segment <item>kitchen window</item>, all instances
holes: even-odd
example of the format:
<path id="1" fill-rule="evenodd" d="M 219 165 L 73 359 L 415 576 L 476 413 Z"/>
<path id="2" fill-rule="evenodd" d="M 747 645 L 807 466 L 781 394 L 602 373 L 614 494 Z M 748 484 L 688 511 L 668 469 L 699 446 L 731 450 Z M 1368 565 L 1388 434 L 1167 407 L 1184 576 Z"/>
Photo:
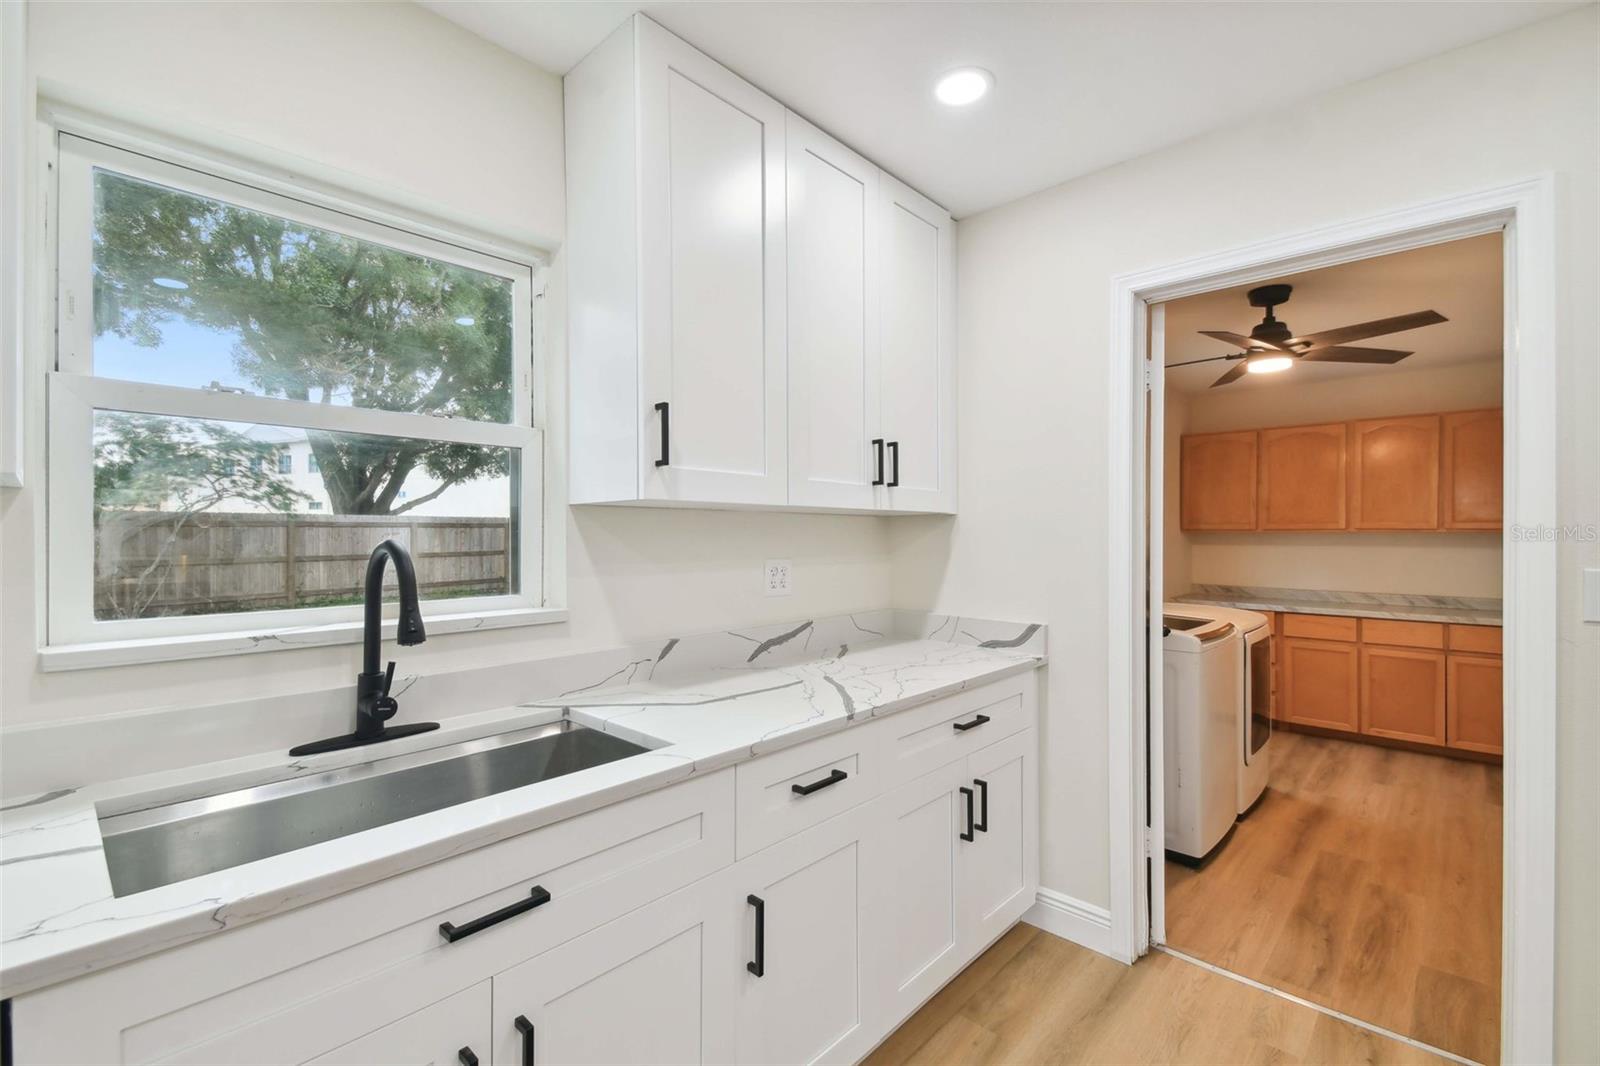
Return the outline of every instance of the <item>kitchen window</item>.
<path id="1" fill-rule="evenodd" d="M 288 194 L 276 183 L 252 184 L 228 167 L 211 173 L 63 132 L 58 152 L 58 352 L 49 384 L 49 642 L 52 646 L 171 638 L 244 637 L 257 646 L 260 633 L 310 627 L 343 640 L 359 621 L 360 588 L 368 551 L 387 536 L 408 544 L 432 630 L 437 618 L 478 628 L 489 615 L 503 624 L 543 610 L 542 437 L 534 422 L 532 317 L 539 262 L 518 262 Z"/>

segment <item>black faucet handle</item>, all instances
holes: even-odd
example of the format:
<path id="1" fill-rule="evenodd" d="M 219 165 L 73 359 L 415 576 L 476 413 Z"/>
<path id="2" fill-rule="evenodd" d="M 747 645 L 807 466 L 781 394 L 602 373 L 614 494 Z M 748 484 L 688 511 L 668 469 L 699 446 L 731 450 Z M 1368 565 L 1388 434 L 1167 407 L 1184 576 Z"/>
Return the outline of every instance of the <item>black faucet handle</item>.
<path id="1" fill-rule="evenodd" d="M 381 696 L 388 697 L 391 689 L 396 667 L 396 661 L 389 661 L 384 676 L 381 692 Z"/>

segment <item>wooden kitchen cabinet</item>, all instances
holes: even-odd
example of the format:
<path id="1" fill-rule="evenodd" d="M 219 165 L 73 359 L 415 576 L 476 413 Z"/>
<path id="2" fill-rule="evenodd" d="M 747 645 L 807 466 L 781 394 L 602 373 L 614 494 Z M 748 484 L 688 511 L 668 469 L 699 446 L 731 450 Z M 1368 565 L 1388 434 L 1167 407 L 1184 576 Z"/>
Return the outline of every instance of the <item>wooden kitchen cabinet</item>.
<path id="1" fill-rule="evenodd" d="M 1341 530 L 1346 527 L 1346 425 L 1342 423 L 1264 429 L 1259 431 L 1257 528 L 1261 530 L 1292 531 Z"/>
<path id="2" fill-rule="evenodd" d="M 1503 751 L 1503 661 L 1497 656 L 1451 653 L 1447 658 L 1448 724 L 1448 744 L 1458 749 L 1500 755 Z"/>
<path id="3" fill-rule="evenodd" d="M 1359 657 L 1357 644 L 1287 636 L 1282 646 L 1283 718 L 1287 722 L 1356 733 L 1360 727 L 1359 700 Z"/>
<path id="4" fill-rule="evenodd" d="M 1185 435 L 1180 440 L 1180 525 L 1185 531 L 1209 531 L 1252 530 L 1256 528 L 1257 468 L 1258 433 L 1250 431 Z"/>
<path id="5" fill-rule="evenodd" d="M 1452 530 L 1499 530 L 1502 524 L 1503 498 L 1503 412 L 1499 409 L 1448 413 L 1443 416 L 1441 431 L 1441 527 Z"/>
<path id="6" fill-rule="evenodd" d="M 1362 645 L 1361 652 L 1361 730 L 1364 734 L 1414 742 L 1441 745 L 1446 742 L 1446 673 L 1444 652 L 1425 649 Z"/>
<path id="7" fill-rule="evenodd" d="M 1433 530 L 1439 528 L 1440 415 L 1361 420 L 1350 424 L 1350 478 L 1349 527 L 1358 530 Z"/>

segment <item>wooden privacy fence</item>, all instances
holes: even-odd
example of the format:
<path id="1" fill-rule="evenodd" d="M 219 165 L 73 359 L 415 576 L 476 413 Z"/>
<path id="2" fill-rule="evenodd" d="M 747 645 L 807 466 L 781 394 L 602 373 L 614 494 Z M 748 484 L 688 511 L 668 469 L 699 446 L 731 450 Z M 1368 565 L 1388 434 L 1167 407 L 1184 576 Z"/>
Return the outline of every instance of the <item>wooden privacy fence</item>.
<path id="1" fill-rule="evenodd" d="M 359 601 L 369 552 L 382 540 L 391 537 L 407 545 L 416 565 L 419 589 L 425 597 L 504 594 L 511 591 L 516 572 L 515 543 L 510 521 L 504 518 L 197 513 L 193 514 L 104 510 L 97 514 L 95 604 L 98 618 L 141 617 L 315 606 Z M 394 585 L 393 566 L 386 573 L 386 584 Z"/>

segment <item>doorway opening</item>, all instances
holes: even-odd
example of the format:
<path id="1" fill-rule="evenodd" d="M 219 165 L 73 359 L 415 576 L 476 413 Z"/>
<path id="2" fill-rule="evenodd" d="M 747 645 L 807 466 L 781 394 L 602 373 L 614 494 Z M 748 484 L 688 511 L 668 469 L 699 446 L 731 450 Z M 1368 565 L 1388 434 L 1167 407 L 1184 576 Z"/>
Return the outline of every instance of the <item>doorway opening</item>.
<path id="1" fill-rule="evenodd" d="M 1170 738 L 1164 735 L 1163 683 L 1165 626 L 1164 493 L 1149 488 L 1164 485 L 1166 359 L 1154 349 L 1166 341 L 1165 304 L 1218 290 L 1255 288 L 1321 269 L 1470 238 L 1498 235 L 1503 252 L 1503 539 L 1501 543 L 1503 749 L 1500 890 L 1500 1033 L 1495 1058 L 1549 1060 L 1553 1052 L 1556 569 L 1553 555 L 1514 531 L 1550 524 L 1555 511 L 1554 240 L 1551 181 L 1544 178 L 1445 199 L 1112 279 L 1112 449 L 1110 456 L 1113 528 L 1127 531 L 1111 544 L 1108 677 L 1111 763 L 1111 951 L 1131 962 L 1168 939 L 1165 852 L 1165 765 Z M 1357 616 L 1355 630 L 1297 631 L 1283 639 L 1353 644 L 1359 733 L 1363 618 Z M 1379 626 L 1372 647 L 1403 651 L 1422 638 Z M 1294 323 L 1293 308 L 1280 306 L 1277 318 L 1318 333 L 1311 322 Z M 1422 757 L 1418 751 L 1385 748 L 1383 758 Z M 1298 666 L 1298 679 L 1315 673 L 1309 654 Z M 1200 328 L 1252 334 L 1224 322 Z M 1412 649 L 1445 652 L 1448 684 L 1449 621 L 1442 648 Z M 1378 492 L 1370 500 L 1404 499 L 1406 494 Z M 1286 418 L 1272 428 L 1317 424 Z M 1387 348 L 1417 350 L 1410 345 L 1373 340 Z"/>
<path id="2" fill-rule="evenodd" d="M 1152 356 L 1164 362 L 1162 412 L 1162 567 L 1163 849 L 1163 941 L 1171 950 L 1391 1033 L 1479 1063 L 1499 1059 L 1502 775 L 1502 560 L 1503 234 L 1495 232 L 1184 297 L 1152 308 Z"/>

